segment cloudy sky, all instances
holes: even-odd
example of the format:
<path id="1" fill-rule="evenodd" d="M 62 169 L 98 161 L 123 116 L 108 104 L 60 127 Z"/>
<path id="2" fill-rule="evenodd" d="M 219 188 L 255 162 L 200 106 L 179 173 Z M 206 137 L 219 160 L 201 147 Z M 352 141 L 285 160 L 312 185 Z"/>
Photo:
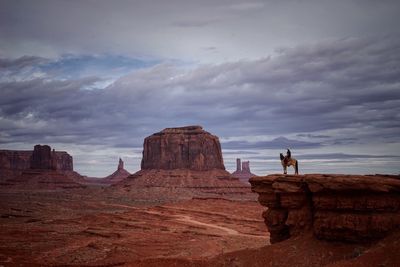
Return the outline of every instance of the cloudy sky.
<path id="1" fill-rule="evenodd" d="M 257 174 L 280 172 L 279 154 L 289 147 L 300 162 L 300 172 L 349 173 L 400 173 L 400 26 L 400 1 L 345 0 L 341 1 L 301 0 L 277 1 L 191 0 L 119 1 L 86 0 L 74 1 L 10 1 L 0 0 L 0 149 L 31 149 L 35 143 L 48 144 L 58 150 L 65 150 L 74 156 L 75 169 L 85 175 L 103 177 L 115 171 L 119 156 L 125 160 L 127 169 L 132 172 L 140 168 L 142 145 L 144 137 L 167 127 L 201 124 L 207 131 L 220 136 L 226 168 L 233 171 L 236 157 L 251 161 L 252 171 Z"/>

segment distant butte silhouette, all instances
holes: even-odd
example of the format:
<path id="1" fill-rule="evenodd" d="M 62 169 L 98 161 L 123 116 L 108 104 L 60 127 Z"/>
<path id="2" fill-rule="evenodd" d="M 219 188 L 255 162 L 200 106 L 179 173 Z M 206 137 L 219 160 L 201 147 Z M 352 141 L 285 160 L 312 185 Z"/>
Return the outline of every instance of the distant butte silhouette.
<path id="1" fill-rule="evenodd" d="M 47 145 L 35 145 L 33 151 L 26 151 L 4 150 L 0 150 L 0 179 L 3 185 L 8 187 L 24 189 L 41 190 L 63 188 L 61 189 L 76 188 L 80 188 L 85 187 L 81 184 L 84 180 L 83 177 L 78 173 L 73 170 L 73 157 L 66 152 L 51 150 L 51 147 Z"/>
<path id="2" fill-rule="evenodd" d="M 119 159 L 118 166 L 116 171 L 110 175 L 104 178 L 104 182 L 109 183 L 116 183 L 122 181 L 128 177 L 131 173 L 124 169 L 124 163 L 122 159 L 120 157 Z"/>
<path id="3" fill-rule="evenodd" d="M 238 178 L 239 178 L 239 180 L 245 183 L 249 184 L 249 179 L 254 176 L 256 176 L 255 174 L 251 173 L 250 168 L 250 161 L 243 161 L 242 163 L 240 158 L 237 158 L 236 161 L 237 166 L 236 171 L 232 173 L 232 176 Z"/>

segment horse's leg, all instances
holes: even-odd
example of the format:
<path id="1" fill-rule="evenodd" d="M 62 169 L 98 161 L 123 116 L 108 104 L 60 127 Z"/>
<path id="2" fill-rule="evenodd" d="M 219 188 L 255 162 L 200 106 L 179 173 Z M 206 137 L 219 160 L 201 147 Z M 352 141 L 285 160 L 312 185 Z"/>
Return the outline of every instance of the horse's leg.
<path id="1" fill-rule="evenodd" d="M 283 166 L 284 172 L 284 174 L 287 174 L 287 166 L 285 166 L 287 165 Z"/>

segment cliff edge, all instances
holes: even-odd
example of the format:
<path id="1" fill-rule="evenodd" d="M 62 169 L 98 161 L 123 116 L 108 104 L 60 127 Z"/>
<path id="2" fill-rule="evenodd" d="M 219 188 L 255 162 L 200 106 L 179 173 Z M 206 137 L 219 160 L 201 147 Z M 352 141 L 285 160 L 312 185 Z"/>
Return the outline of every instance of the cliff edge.
<path id="1" fill-rule="evenodd" d="M 342 175 L 308 174 L 295 176 L 291 175 L 272 175 L 261 177 L 254 177 L 250 179 L 252 191 L 258 193 L 258 200 L 260 204 L 269 208 L 262 214 L 271 236 L 271 243 L 276 243 L 311 229 L 315 236 L 320 239 L 353 242 L 361 242 L 380 239 L 384 237 L 389 233 L 400 227 L 400 176 L 380 175 Z"/>

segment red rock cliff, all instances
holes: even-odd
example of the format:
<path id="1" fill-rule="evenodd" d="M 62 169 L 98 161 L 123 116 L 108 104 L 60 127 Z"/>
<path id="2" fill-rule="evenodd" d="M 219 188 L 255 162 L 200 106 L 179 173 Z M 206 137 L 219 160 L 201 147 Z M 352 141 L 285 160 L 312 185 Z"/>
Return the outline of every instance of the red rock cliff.
<path id="1" fill-rule="evenodd" d="M 73 166 L 72 157 L 66 152 L 55 152 L 54 148 L 52 152 L 50 146 L 46 145 L 35 145 L 31 158 L 31 162 L 30 167 L 32 169 L 49 169 L 65 171 L 73 171 Z"/>
<path id="2" fill-rule="evenodd" d="M 144 144 L 143 157 L 141 165 L 141 169 L 163 169 L 167 170 L 180 169 L 187 169 L 199 171 L 205 171 L 215 169 L 225 170 L 222 155 L 220 143 L 218 137 L 211 134 L 203 130 L 201 126 L 186 126 L 188 127 L 171 128 L 167 128 L 144 139 Z"/>
<path id="3" fill-rule="evenodd" d="M 66 152 L 62 151 L 51 151 L 50 147 L 46 145 L 42 146 L 40 145 L 36 145 L 33 151 L 2 150 L 0 150 L 0 169 L 2 170 L 21 171 L 29 169 L 52 169 L 64 171 L 73 171 L 73 160 L 71 155 Z"/>
<path id="4" fill-rule="evenodd" d="M 259 194 L 258 202 L 269 208 L 262 214 L 271 236 L 271 243 L 279 242 L 307 230 L 312 230 L 315 236 L 320 239 L 358 242 L 382 238 L 391 231 L 400 227 L 400 176 L 391 176 L 377 175 L 371 176 L 349 175 L 323 175 L 311 174 L 298 176 L 286 175 L 271 175 L 263 177 L 254 177 L 250 179 L 253 191 Z"/>
<path id="5" fill-rule="evenodd" d="M 21 171 L 29 168 L 30 166 L 30 158 L 32 154 L 32 151 L 24 151 L 4 150 L 0 150 L 0 169 L 17 170 L 21 170 Z"/>

